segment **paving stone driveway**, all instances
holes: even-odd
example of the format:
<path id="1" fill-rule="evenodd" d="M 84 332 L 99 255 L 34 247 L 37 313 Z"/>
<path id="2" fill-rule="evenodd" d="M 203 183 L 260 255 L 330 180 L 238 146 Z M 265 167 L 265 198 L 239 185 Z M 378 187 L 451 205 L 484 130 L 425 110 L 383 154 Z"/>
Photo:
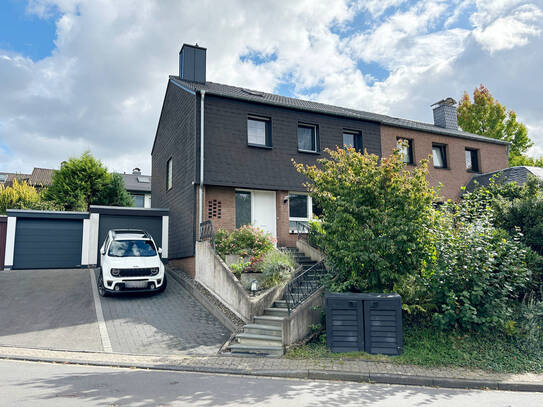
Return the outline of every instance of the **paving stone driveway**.
<path id="1" fill-rule="evenodd" d="M 216 354 L 220 347 L 230 337 L 230 332 L 177 282 L 173 278 L 169 278 L 167 289 L 163 293 L 151 295 L 130 295 L 101 298 L 103 313 L 113 352 L 144 354 Z"/>
<path id="2" fill-rule="evenodd" d="M 64 269 L 60 270 L 19 270 L 12 272 L 0 272 L 0 345 L 75 351 L 103 351 L 102 341 L 95 308 L 91 275 L 88 269 Z M 99 298 L 113 352 L 158 355 L 181 354 L 215 354 L 231 334 L 175 280 L 170 277 L 166 291 L 160 294 Z"/>
<path id="3" fill-rule="evenodd" d="M 90 271 L 78 269 L 61 270 L 20 270 L 12 272 L 0 272 L 0 345 L 69 350 L 101 351 L 102 347 L 91 288 Z"/>

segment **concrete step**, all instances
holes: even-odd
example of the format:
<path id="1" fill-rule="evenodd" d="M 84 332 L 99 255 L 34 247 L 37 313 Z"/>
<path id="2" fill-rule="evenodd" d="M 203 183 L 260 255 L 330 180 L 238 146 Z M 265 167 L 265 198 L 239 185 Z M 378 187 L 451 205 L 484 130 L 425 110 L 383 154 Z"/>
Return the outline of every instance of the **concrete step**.
<path id="1" fill-rule="evenodd" d="M 287 308 L 287 304 L 285 300 L 276 300 L 273 305 L 274 307 L 279 308 Z"/>
<path id="2" fill-rule="evenodd" d="M 270 336 L 274 336 L 282 338 L 282 328 L 277 326 L 270 325 L 252 324 L 248 324 L 243 327 L 244 333 L 264 335 Z"/>
<path id="3" fill-rule="evenodd" d="M 283 346 L 256 346 L 250 345 L 234 344 L 229 347 L 233 355 L 260 355 L 281 356 L 284 354 L 284 350 Z"/>
<path id="4" fill-rule="evenodd" d="M 264 315 L 267 316 L 275 316 L 284 317 L 288 316 L 288 309 L 286 308 L 277 308 L 271 307 L 273 308 L 266 308 L 264 311 Z"/>
<path id="5" fill-rule="evenodd" d="M 284 317 L 276 316 L 263 315 L 261 316 L 255 316 L 254 319 L 254 323 L 260 325 L 270 325 L 280 327 L 282 327 L 282 325 Z"/>
<path id="6" fill-rule="evenodd" d="M 236 335 L 236 340 L 239 344 L 257 346 L 282 346 L 282 338 L 277 336 L 246 333 L 241 333 Z"/>

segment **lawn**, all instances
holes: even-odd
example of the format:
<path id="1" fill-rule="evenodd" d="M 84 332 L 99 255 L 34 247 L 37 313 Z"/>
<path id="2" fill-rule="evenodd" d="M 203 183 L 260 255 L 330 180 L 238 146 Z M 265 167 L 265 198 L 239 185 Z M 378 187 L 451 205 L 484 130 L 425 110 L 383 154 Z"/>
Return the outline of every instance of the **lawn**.
<path id="1" fill-rule="evenodd" d="M 347 353 L 339 354 L 331 353 L 323 342 L 323 338 L 317 338 L 312 342 L 289 349 L 285 357 L 293 359 L 317 359 L 321 358 L 378 360 L 401 364 L 410 364 L 429 367 L 458 367 L 483 370 L 502 373 L 543 372 L 543 349 L 528 349 L 520 343 L 518 339 L 497 335 L 491 335 L 456 333 L 443 333 L 431 327 L 411 326 L 406 326 L 404 330 L 404 353 L 399 356 L 372 355 L 362 352 Z"/>

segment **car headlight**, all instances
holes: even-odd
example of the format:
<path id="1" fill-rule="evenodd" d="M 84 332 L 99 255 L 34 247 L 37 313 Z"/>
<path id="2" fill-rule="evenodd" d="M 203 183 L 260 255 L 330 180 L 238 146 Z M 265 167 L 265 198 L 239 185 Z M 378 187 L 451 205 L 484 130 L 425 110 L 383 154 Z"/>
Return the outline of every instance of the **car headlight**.
<path id="1" fill-rule="evenodd" d="M 113 269 L 110 269 L 110 274 L 113 276 L 119 276 L 120 272 L 120 269 L 115 268 L 111 268 Z"/>
<path id="2" fill-rule="evenodd" d="M 155 267 L 150 269 L 151 273 L 151 275 L 157 275 L 159 272 L 159 267 Z"/>

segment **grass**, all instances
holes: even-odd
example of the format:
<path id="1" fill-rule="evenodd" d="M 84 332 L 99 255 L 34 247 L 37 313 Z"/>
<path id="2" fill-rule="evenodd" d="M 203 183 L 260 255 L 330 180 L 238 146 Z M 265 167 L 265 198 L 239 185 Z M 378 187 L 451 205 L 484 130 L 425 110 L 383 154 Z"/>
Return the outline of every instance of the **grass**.
<path id="1" fill-rule="evenodd" d="M 322 358 L 345 359 L 360 359 L 376 361 L 383 361 L 401 364 L 410 364 L 428 367 L 458 367 L 472 369 L 480 369 L 492 372 L 507 373 L 543 372 L 543 349 L 529 350 L 513 338 L 497 335 L 470 334 L 451 332 L 441 332 L 432 327 L 408 326 L 404 330 L 404 353 L 399 356 L 371 355 L 363 352 L 358 352 L 338 354 L 330 352 L 322 342 L 324 338 L 319 338 L 309 343 L 291 348 L 286 354 L 286 358 L 299 359 L 317 359 Z"/>

